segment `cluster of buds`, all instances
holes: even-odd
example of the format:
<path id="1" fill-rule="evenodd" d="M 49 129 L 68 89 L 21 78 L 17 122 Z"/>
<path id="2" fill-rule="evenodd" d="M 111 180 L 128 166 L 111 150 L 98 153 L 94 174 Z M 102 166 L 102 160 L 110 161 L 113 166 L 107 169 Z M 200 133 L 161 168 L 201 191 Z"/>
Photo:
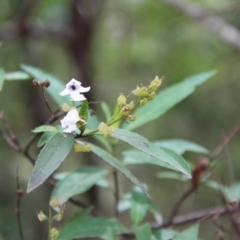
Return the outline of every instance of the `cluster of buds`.
<path id="1" fill-rule="evenodd" d="M 103 133 L 104 138 L 105 137 L 109 136 L 115 132 L 115 128 L 113 126 L 109 126 L 105 123 L 101 122 L 98 127 L 98 130 Z"/>
<path id="2" fill-rule="evenodd" d="M 149 100 L 153 100 L 155 98 L 157 89 L 158 89 L 162 82 L 163 78 L 159 79 L 157 75 L 154 80 L 148 85 L 150 86 L 143 86 L 141 87 L 137 86 L 137 88 L 131 92 L 133 94 L 139 97 L 138 101 L 135 104 L 132 100 L 130 103 L 127 103 L 127 98 L 122 94 L 121 93 L 117 100 L 117 103 L 120 108 L 120 115 L 124 118 L 130 120 L 128 121 L 133 121 L 136 119 L 137 115 L 131 115 L 131 112 L 138 103 L 140 106 L 144 106 Z"/>
<path id="3" fill-rule="evenodd" d="M 133 94 L 139 97 L 140 101 L 139 104 L 140 106 L 144 106 L 149 100 L 153 100 L 155 98 L 157 89 L 158 89 L 162 82 L 163 78 L 159 79 L 157 75 L 153 81 L 152 80 L 149 86 L 145 86 L 139 87 L 138 85 L 136 89 L 132 91 Z"/>
<path id="4" fill-rule="evenodd" d="M 50 218 L 51 214 L 49 214 L 49 217 L 47 216 L 41 211 L 37 214 L 39 221 L 49 221 L 49 222 L 51 225 L 53 221 L 61 221 L 65 209 L 65 205 L 59 202 L 60 201 L 55 198 L 52 198 L 49 203 L 50 208 L 55 209 L 53 210 L 57 211 L 57 214 Z M 56 228 L 52 227 L 51 228 L 49 234 L 49 236 L 51 240 L 55 240 L 57 239 L 59 235 L 59 231 Z M 52 209 L 48 210 L 51 211 L 51 210 Z"/>

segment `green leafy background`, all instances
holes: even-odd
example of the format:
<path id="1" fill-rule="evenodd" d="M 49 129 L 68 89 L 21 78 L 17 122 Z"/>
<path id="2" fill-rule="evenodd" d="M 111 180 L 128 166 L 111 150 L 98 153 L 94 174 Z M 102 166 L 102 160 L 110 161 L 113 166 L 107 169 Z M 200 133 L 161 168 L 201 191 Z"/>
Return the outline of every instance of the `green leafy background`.
<path id="1" fill-rule="evenodd" d="M 196 92 L 163 116 L 133 130 L 143 136 L 154 141 L 169 139 L 183 139 L 197 143 L 210 151 L 217 145 L 224 135 L 239 118 L 240 81 L 239 52 L 213 34 L 209 29 L 190 19 L 181 13 L 160 1 L 133 1 L 107 1 L 102 8 L 99 19 L 95 21 L 92 39 L 92 49 L 91 56 L 93 85 L 91 90 L 94 101 L 106 101 L 112 109 L 120 92 L 126 93 L 135 88 L 138 83 L 147 84 L 157 75 L 166 77 L 161 88 L 160 92 L 173 84 L 177 84 L 187 77 L 202 72 L 206 72 L 216 69 L 218 73 L 208 81 L 197 88 Z M 0 70 L 0 110 L 4 110 L 6 117 L 24 146 L 32 135 L 31 130 L 44 123 L 49 116 L 37 88 L 33 87 L 30 81 L 9 81 L 17 78 L 21 80 L 29 78 L 20 71 L 24 70 L 32 74 L 27 66 L 32 65 L 52 74 L 62 81 L 62 86 L 74 77 L 78 79 L 78 68 L 69 53 L 64 43 L 51 38 L 39 37 L 26 40 L 16 38 L 8 41 L 3 41 L 0 50 L 0 67 L 5 70 Z M 12 223 L 15 221 L 16 185 L 15 172 L 18 165 L 21 186 L 25 190 L 33 166 L 8 146 L 4 140 L 0 137 L 0 238 L 7 239 L 18 239 L 17 225 Z M 156 174 L 162 169 L 152 165 L 141 165 L 130 165 L 130 171 L 142 182 L 147 182 L 150 187 L 152 199 L 157 199 L 156 203 L 164 217 L 168 215 L 170 210 L 169 201 L 179 197 L 186 184 L 181 182 L 164 179 L 156 180 Z M 49 184 L 45 183 L 37 190 L 25 195 L 22 201 L 22 208 L 24 220 L 23 225 L 27 239 L 35 239 L 39 224 L 35 213 L 40 210 L 47 211 L 50 190 Z M 68 21 L 69 1 L 42 0 L 31 17 L 31 21 L 48 26 L 52 24 L 55 28 L 61 28 Z M 237 9 L 233 7 L 233 1 L 214 0 L 210 1 L 202 0 L 198 3 L 205 8 L 215 12 L 228 21 L 236 26 L 240 26 L 239 13 Z M 216 197 L 207 198 L 209 193 L 213 194 L 211 189 L 200 190 L 197 195 L 189 199 L 183 207 L 183 211 L 210 207 L 220 203 L 219 195 L 216 190 Z M 0 2 L 0 29 L 9 21 L 13 19 L 22 6 L 22 1 L 9 0 Z M 86 159 L 85 155 L 81 155 L 71 152 L 67 161 L 63 163 L 58 171 L 72 171 L 81 166 Z M 239 148 L 240 135 L 238 135 L 230 146 L 234 172 L 236 178 L 240 177 Z M 100 204 L 99 208 L 109 216 L 113 215 L 112 196 L 101 189 L 98 195 Z M 131 192 L 132 186 L 127 179 L 121 176 L 121 192 Z M 212 228 L 207 221 L 201 225 L 205 229 L 200 234 L 202 238 L 211 236 Z M 183 157 L 193 164 L 202 154 L 187 152 Z M 217 168 L 223 179 L 226 175 L 226 164 L 222 161 Z M 71 205 L 67 205 L 66 219 L 76 212 L 76 208 Z M 54 108 L 58 108 L 58 92 L 55 101 L 49 97 L 49 104 Z M 121 221 L 126 225 L 130 224 L 129 215 L 124 213 L 121 217 Z M 93 105 L 99 119 L 104 118 L 99 105 Z M 19 71 L 18 75 L 5 75 L 6 79 L 3 85 L 4 72 L 8 73 L 13 71 Z M 138 226 L 134 231 L 142 232 L 148 226 Z M 39 151 L 37 147 L 32 150 L 31 154 L 37 155 Z M 106 167 L 105 163 L 94 160 L 102 167 Z M 86 202 L 90 201 L 88 196 L 82 196 Z M 55 86 L 53 90 L 60 91 L 59 86 Z M 126 151 L 126 145 L 122 144 L 122 149 Z M 153 221 L 152 215 L 146 218 Z M 97 122 L 93 118 L 92 125 Z"/>

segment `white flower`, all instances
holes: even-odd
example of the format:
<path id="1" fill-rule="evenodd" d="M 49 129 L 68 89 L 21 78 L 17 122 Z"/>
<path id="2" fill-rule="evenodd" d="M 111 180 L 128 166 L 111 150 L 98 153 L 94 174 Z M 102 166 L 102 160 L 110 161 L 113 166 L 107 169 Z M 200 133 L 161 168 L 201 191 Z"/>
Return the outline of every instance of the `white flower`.
<path id="1" fill-rule="evenodd" d="M 86 88 L 81 86 L 81 82 L 80 82 L 73 78 L 71 81 L 66 84 L 66 88 L 60 93 L 59 94 L 63 96 L 66 95 L 70 94 L 70 99 L 73 101 L 82 101 L 86 99 L 84 95 L 80 93 L 88 92 L 90 89 L 90 87 L 86 87 Z"/>
<path id="2" fill-rule="evenodd" d="M 70 110 L 64 118 L 60 121 L 63 129 L 63 132 L 70 133 L 78 131 L 78 128 L 76 124 L 78 121 L 84 122 L 82 123 L 85 124 L 87 123 L 82 119 L 80 118 L 76 109 L 71 109 L 73 110 Z"/>

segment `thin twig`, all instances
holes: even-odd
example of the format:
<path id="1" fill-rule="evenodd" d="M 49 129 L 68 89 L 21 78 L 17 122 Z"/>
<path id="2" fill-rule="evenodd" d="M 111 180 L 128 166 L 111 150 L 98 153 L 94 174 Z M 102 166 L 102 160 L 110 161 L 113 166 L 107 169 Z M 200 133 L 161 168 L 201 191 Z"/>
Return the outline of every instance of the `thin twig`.
<path id="1" fill-rule="evenodd" d="M 240 32 L 237 28 L 232 25 L 231 25 L 225 21 L 221 18 L 210 12 L 201 8 L 198 4 L 194 4 L 187 1 L 179 0 L 161 0 L 164 2 L 168 4 L 181 11 L 193 19 L 205 25 L 219 36 L 226 42 L 229 43 L 234 46 L 240 51 Z"/>
<path id="2" fill-rule="evenodd" d="M 113 169 L 113 173 L 114 185 L 114 189 L 115 203 L 114 208 L 115 216 L 116 218 L 120 215 L 119 214 L 117 206 L 119 199 L 119 185 L 118 176 L 118 172 L 114 167 Z"/>
<path id="3" fill-rule="evenodd" d="M 17 189 L 16 194 L 17 192 L 17 198 L 16 209 L 15 209 L 17 217 L 18 229 L 20 237 L 21 240 L 24 240 L 23 229 L 22 231 L 21 215 L 21 204 L 20 206 L 21 197 L 23 196 L 23 192 L 21 188 L 20 187 L 18 171 L 18 167 L 17 166 L 16 173 L 16 177 Z"/>
<path id="4" fill-rule="evenodd" d="M 45 88 L 42 84 L 41 86 L 41 90 L 42 96 L 44 100 L 44 102 L 46 105 L 48 109 L 52 115 L 52 117 L 54 117 L 54 113 L 50 107 L 48 103 L 48 101 L 45 95 L 44 88 Z"/>

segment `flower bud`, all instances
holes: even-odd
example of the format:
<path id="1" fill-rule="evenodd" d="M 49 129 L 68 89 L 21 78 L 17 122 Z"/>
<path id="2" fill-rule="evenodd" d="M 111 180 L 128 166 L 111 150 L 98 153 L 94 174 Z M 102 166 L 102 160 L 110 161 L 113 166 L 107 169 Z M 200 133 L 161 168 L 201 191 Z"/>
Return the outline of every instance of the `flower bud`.
<path id="1" fill-rule="evenodd" d="M 135 95 L 140 96 L 140 89 L 138 85 L 137 88 L 131 92 Z"/>
<path id="2" fill-rule="evenodd" d="M 54 216 L 53 217 L 52 219 L 57 221 L 61 221 L 63 216 L 63 213 L 60 212 Z"/>
<path id="3" fill-rule="evenodd" d="M 135 106 L 133 101 L 132 101 L 128 104 L 126 104 L 126 107 L 130 109 L 131 111 Z"/>
<path id="4" fill-rule="evenodd" d="M 50 86 L 50 81 L 48 80 L 46 80 L 42 82 L 41 85 L 47 88 Z"/>
<path id="5" fill-rule="evenodd" d="M 137 116 L 138 115 L 129 115 L 129 118 L 128 116 L 129 121 L 135 121 L 135 120 Z"/>
<path id="6" fill-rule="evenodd" d="M 39 220 L 40 221 L 44 221 L 48 219 L 48 218 L 41 210 L 37 215 L 37 216 Z"/>
<path id="7" fill-rule="evenodd" d="M 71 108 L 69 108 L 71 107 L 67 105 L 69 104 L 64 103 L 61 107 L 62 111 L 67 112 L 69 112 Z"/>
<path id="8" fill-rule="evenodd" d="M 49 203 L 49 204 L 52 208 L 56 208 L 59 207 L 60 203 L 58 200 L 59 199 L 53 198 L 52 198 Z"/>
<path id="9" fill-rule="evenodd" d="M 117 102 L 117 103 L 120 107 L 121 106 L 126 104 L 126 97 L 122 94 L 118 97 Z"/>
<path id="10" fill-rule="evenodd" d="M 142 87 L 139 92 L 139 96 L 142 98 L 147 97 L 149 93 L 148 90 L 148 88 L 146 87 Z"/>
<path id="11" fill-rule="evenodd" d="M 142 100 L 141 98 L 139 105 L 142 106 L 147 105 L 145 104 L 149 101 L 148 100 L 147 98 L 143 98 Z"/>
<path id="12" fill-rule="evenodd" d="M 155 92 L 162 83 L 163 78 L 163 76 L 160 80 L 157 75 L 154 80 L 150 83 L 149 87 L 149 91 L 151 92 Z"/>
<path id="13" fill-rule="evenodd" d="M 34 86 L 39 87 L 41 86 L 41 84 L 39 80 L 35 79 L 32 81 L 32 82 Z"/>
<path id="14" fill-rule="evenodd" d="M 155 92 L 150 92 L 148 96 L 148 100 L 153 100 L 156 96 Z"/>
<path id="15" fill-rule="evenodd" d="M 92 145 L 91 144 L 87 144 L 83 146 L 84 145 L 79 144 L 75 144 L 74 147 L 75 152 L 90 152 L 92 147 Z"/>
<path id="16" fill-rule="evenodd" d="M 50 232 L 50 236 L 51 240 L 56 240 L 57 239 L 59 235 L 59 231 L 55 228 L 51 228 Z"/>
<path id="17" fill-rule="evenodd" d="M 101 122 L 98 128 L 99 131 L 103 133 L 104 137 L 105 137 L 109 136 L 115 132 L 115 128 L 112 126 L 107 126 L 107 124 L 106 124 L 102 122 L 102 124 Z"/>
<path id="18" fill-rule="evenodd" d="M 127 117 L 127 115 L 128 117 L 131 111 L 131 109 L 129 107 L 125 106 L 120 110 L 121 117 L 122 116 Z"/>

